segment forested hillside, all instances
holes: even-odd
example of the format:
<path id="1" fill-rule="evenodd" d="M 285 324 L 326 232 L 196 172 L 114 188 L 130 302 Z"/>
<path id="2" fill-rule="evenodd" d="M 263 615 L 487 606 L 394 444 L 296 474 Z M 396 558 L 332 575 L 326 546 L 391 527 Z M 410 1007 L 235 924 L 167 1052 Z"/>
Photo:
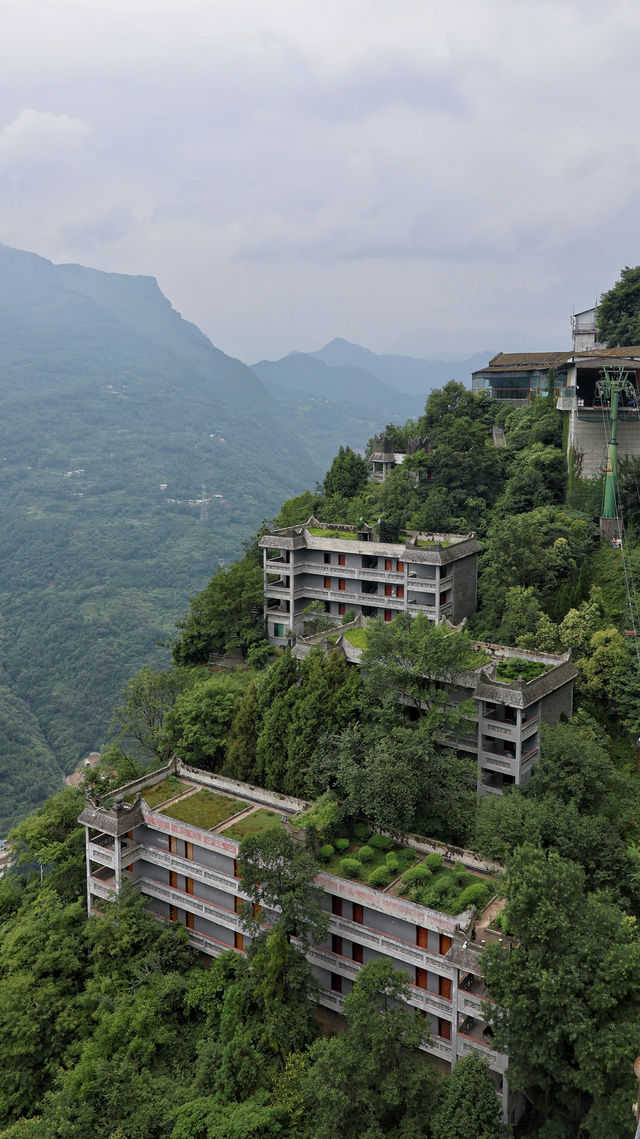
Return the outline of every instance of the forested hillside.
<path id="1" fill-rule="evenodd" d="M 265 387 L 250 369 L 216 349 L 202 333 L 175 313 L 153 279 L 102 273 L 72 265 L 56 266 L 34 255 L 0 246 L 0 388 L 3 410 L 0 428 L 0 530 L 2 646 L 0 681 L 0 770 L 3 783 L 0 830 L 51 793 L 84 753 L 104 741 L 112 707 L 125 679 L 145 662 L 168 662 L 168 650 L 156 644 L 169 639 L 176 620 L 219 562 L 232 559 L 248 536 L 284 497 L 323 471 L 301 439 L 288 429 Z M 206 487 L 208 519 L 201 521 L 202 485 Z"/>

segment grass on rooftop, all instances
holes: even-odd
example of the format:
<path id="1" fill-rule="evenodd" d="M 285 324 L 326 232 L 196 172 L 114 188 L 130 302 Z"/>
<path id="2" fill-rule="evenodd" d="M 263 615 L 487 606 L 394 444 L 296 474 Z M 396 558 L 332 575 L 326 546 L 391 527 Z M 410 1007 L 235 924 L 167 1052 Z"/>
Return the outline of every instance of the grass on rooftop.
<path id="1" fill-rule="evenodd" d="M 188 789 L 188 784 L 184 783 L 173 775 L 171 775 L 161 782 L 152 787 L 145 789 L 141 792 L 142 796 L 149 807 L 153 809 L 162 803 L 173 798 L 178 794 Z"/>
<path id="2" fill-rule="evenodd" d="M 280 825 L 281 817 L 277 812 L 264 808 L 260 808 L 251 814 L 232 824 L 230 828 L 224 831 L 225 836 L 241 841 L 248 836 L 253 836 L 266 830 L 274 828 Z"/>
<path id="3" fill-rule="evenodd" d="M 351 540 L 357 540 L 358 534 L 352 531 L 344 531 L 335 529 L 318 527 L 309 527 L 309 533 L 315 537 L 324 537 Z"/>
<path id="4" fill-rule="evenodd" d="M 242 809 L 243 804 L 238 800 L 204 789 L 202 789 L 173 805 L 169 804 L 160 813 L 204 829 L 211 829 Z"/>
<path id="5" fill-rule="evenodd" d="M 488 877 L 481 877 L 468 871 L 461 865 L 434 867 L 430 873 L 426 858 L 403 875 L 401 881 L 395 885 L 392 892 L 406 897 L 411 901 L 453 916 L 469 909 L 474 905 L 478 913 L 482 911 L 496 892 L 496 880 Z"/>

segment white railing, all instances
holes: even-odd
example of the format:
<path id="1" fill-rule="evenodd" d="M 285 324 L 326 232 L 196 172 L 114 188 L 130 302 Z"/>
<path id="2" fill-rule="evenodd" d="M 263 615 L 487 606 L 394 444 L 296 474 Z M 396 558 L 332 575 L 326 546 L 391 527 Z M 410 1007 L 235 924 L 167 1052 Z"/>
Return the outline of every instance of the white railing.
<path id="1" fill-rule="evenodd" d="M 489 1046 L 464 1034 L 458 1032 L 457 1037 L 457 1052 L 459 1056 L 467 1055 L 474 1052 L 478 1052 L 486 1058 L 490 1068 L 498 1072 L 502 1073 L 506 1070 L 508 1059 L 505 1054 L 497 1052 Z"/>
<path id="2" fill-rule="evenodd" d="M 239 917 L 234 911 L 229 910 L 173 887 L 166 886 L 152 879 L 142 878 L 135 881 L 145 895 L 166 901 L 186 911 L 203 916 L 215 923 L 238 932 L 244 932 Z"/>
<path id="3" fill-rule="evenodd" d="M 218 888 L 226 893 L 242 895 L 238 879 L 221 871 L 206 866 L 202 864 L 153 847 L 147 847 L 144 851 L 144 860 L 161 867 L 166 867 L 194 880 L 199 881 Z"/>

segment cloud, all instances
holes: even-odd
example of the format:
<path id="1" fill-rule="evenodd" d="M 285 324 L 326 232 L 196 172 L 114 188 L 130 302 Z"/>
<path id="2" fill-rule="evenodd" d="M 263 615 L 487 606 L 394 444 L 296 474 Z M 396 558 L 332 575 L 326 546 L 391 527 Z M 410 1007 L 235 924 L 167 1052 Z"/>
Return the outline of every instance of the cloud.
<path id="1" fill-rule="evenodd" d="M 42 112 L 26 107 L 17 117 L 0 131 L 0 168 L 11 175 L 23 176 L 38 169 L 66 162 L 83 150 L 92 139 L 93 129 L 88 123 L 65 114 L 57 115 L 51 112 Z"/>

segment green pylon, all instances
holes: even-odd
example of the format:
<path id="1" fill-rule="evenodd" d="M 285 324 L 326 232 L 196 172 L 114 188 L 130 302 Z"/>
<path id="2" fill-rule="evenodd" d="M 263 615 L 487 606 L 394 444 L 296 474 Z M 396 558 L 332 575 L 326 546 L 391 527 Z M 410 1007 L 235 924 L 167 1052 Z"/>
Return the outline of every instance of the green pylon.
<path id="1" fill-rule="evenodd" d="M 603 368 L 603 376 L 598 382 L 596 388 L 597 394 L 610 402 L 610 439 L 607 450 L 607 461 L 605 469 L 605 478 L 603 508 L 601 517 L 605 519 L 616 519 L 618 515 L 617 504 L 617 476 L 618 472 L 617 429 L 619 397 L 622 392 L 631 399 L 636 398 L 637 392 L 635 387 L 628 378 L 629 374 L 625 369 L 619 369 L 616 375 Z"/>

